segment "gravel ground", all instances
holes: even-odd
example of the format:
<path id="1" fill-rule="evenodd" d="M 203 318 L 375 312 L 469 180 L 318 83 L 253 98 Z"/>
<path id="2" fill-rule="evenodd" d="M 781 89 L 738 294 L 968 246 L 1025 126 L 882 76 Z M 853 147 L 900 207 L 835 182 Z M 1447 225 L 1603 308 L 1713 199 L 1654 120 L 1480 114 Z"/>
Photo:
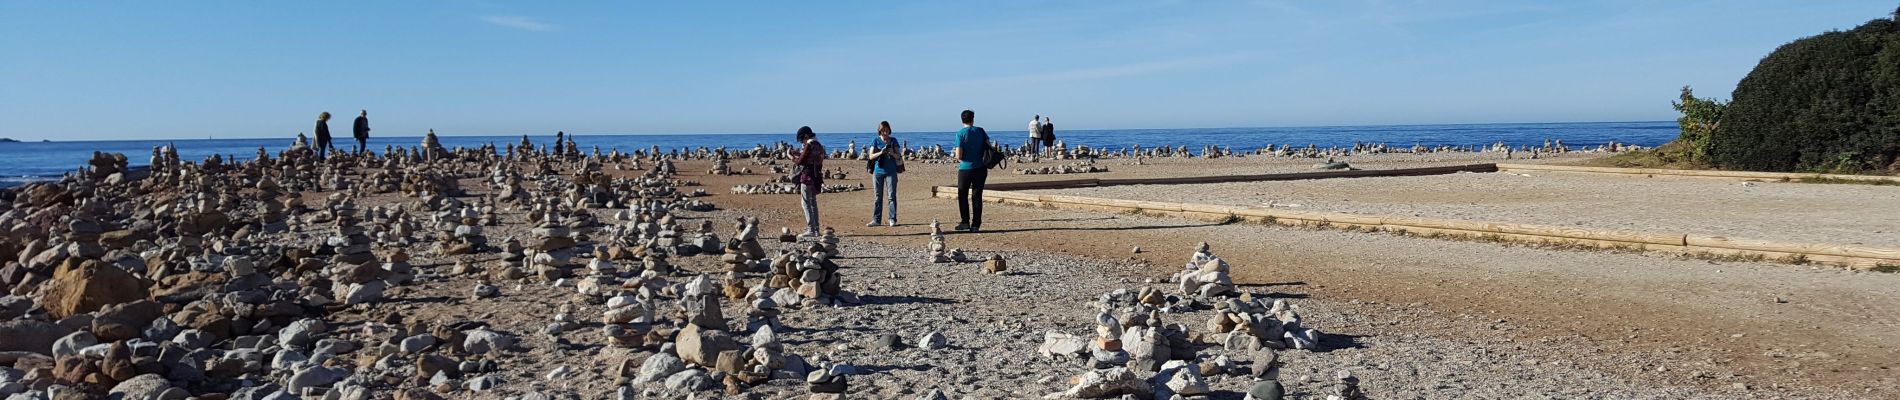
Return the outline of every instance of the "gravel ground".
<path id="1" fill-rule="evenodd" d="M 1039 191 L 1031 192 L 1108 198 L 1232 205 L 1267 206 L 1286 209 L 1524 223 L 1665 233 L 1683 233 L 1789 241 L 1900 247 L 1900 200 L 1900 187 L 1871 185 L 1756 182 L 1678 178 L 1639 178 L 1557 173 L 1462 173 L 1448 175 L 1182 185 L 1138 185 Z"/>
<path id="2" fill-rule="evenodd" d="M 1500 353 L 1548 362 L 1574 362 L 1580 368 L 1640 386 L 1693 388 L 1687 398 L 1897 398 L 1900 379 L 1892 373 L 1900 354 L 1900 275 L 1762 262 L 1719 262 L 1656 254 L 1544 249 L 1479 242 L 1422 239 L 1396 235 L 1143 217 L 988 204 L 984 234 L 951 236 L 952 246 L 1068 256 L 1110 262 L 1139 261 L 1155 265 L 1156 277 L 1177 270 L 1192 248 L 1181 243 L 1205 240 L 1233 264 L 1236 283 L 1275 286 L 1270 290 L 1311 296 L 1312 306 L 1382 322 L 1363 330 L 1322 325 L 1321 330 L 1376 337 L 1415 336 L 1440 340 L 1452 347 L 1476 343 L 1504 342 L 1515 345 Z M 822 220 L 849 240 L 921 248 L 926 238 L 923 224 L 933 219 L 956 222 L 956 203 L 931 196 L 929 187 L 953 182 L 947 166 L 925 166 L 904 175 L 899 196 L 904 226 L 865 228 L 872 196 L 868 191 L 825 195 L 820 198 Z M 1239 171 L 1311 171 L 1311 160 L 1251 157 L 1209 160 L 1167 160 L 1139 166 L 1118 166 L 1093 178 L 1192 176 Z M 718 204 L 759 214 L 769 226 L 799 224 L 795 196 L 720 196 Z M 1361 168 L 1461 164 L 1392 158 L 1382 162 L 1353 160 Z M 700 177 L 708 186 L 719 187 L 758 178 Z M 994 175 L 991 182 L 1063 178 Z M 1481 383 L 1504 378 L 1447 377 Z M 1326 322 L 1351 321 L 1352 317 L 1313 319 Z M 1140 254 L 1128 253 L 1136 245 L 1148 248 Z M 1509 329 L 1491 329 L 1501 319 Z"/>
<path id="3" fill-rule="evenodd" d="M 1239 291 L 1296 303 L 1306 325 L 1329 333 L 1321 351 L 1281 351 L 1281 378 L 1294 398 L 1321 398 L 1336 372 L 1351 371 L 1373 399 L 1684 398 L 1891 398 L 1899 394 L 1891 369 L 1900 338 L 1900 275 L 1799 268 L 1767 263 L 1720 263 L 1629 253 L 1562 251 L 1363 233 L 992 206 L 984 234 L 952 234 L 947 242 L 980 258 L 999 253 L 1011 261 L 1009 274 L 984 274 L 976 263 L 928 264 L 924 221 L 954 215 L 954 206 L 928 196 L 928 182 L 946 179 L 941 167 L 909 174 L 913 181 L 900 196 L 907 225 L 858 229 L 868 192 L 823 196 L 824 222 L 841 230 L 843 288 L 862 302 L 786 309 L 778 336 L 789 354 L 853 364 L 848 398 L 908 398 L 935 389 L 957 398 L 1035 398 L 1065 389 L 1070 378 L 1087 370 L 1080 360 L 1048 360 L 1034 354 L 1046 331 L 1089 336 L 1099 306 L 1093 303 L 1104 292 L 1150 286 L 1170 293 L 1176 285 L 1163 282 L 1202 240 L 1232 264 Z M 572 287 L 532 278 L 498 281 L 499 297 L 472 297 L 476 285 L 495 278 L 483 272 L 452 273 L 456 260 L 487 270 L 512 264 L 492 253 L 444 257 L 422 244 L 411 249 L 417 278 L 360 305 L 325 307 L 317 315 L 328 327 L 305 333 L 365 346 L 324 362 L 384 399 L 390 389 L 417 389 L 414 363 L 429 356 L 377 356 L 394 348 L 391 328 L 448 337 L 476 326 L 516 340 L 494 352 L 425 345 L 405 352 L 454 356 L 468 374 L 434 386 L 451 398 L 611 398 L 619 389 L 620 365 L 639 366 L 661 349 L 610 346 L 599 323 L 602 309 Z M 765 227 L 792 225 L 797 218 L 790 196 L 715 195 L 723 211 L 679 213 L 684 227 L 709 218 L 726 238 L 734 216 L 761 216 Z M 1238 159 L 1173 160 L 1107 173 L 1113 176 L 1181 176 L 1222 169 L 1297 170 L 1304 160 Z M 736 394 L 710 389 L 689 393 L 650 382 L 630 388 L 641 398 L 795 398 L 810 394 L 803 380 L 785 376 Z M 323 238 L 324 226 L 273 224 L 252 235 L 267 242 L 303 247 Z M 713 256 L 672 258 L 684 272 L 667 278 L 674 283 L 707 273 L 722 277 L 725 267 Z M 1202 306 L 1160 317 L 1185 326 L 1190 337 L 1205 336 L 1212 311 Z M 1209 377 L 1215 399 L 1239 399 L 1253 381 L 1237 374 Z M 947 336 L 947 348 L 885 348 L 876 343 L 880 335 L 894 334 L 911 344 L 930 331 Z M 483 229 L 493 240 L 527 233 L 524 211 L 501 211 L 502 225 Z M 1194 344 L 1198 359 L 1226 356 L 1249 368 L 1254 355 L 1202 342 Z M 722 300 L 729 328 L 740 334 L 747 305 Z M 581 323 L 560 333 L 544 331 L 567 306 Z M 1365 164 L 1395 166 L 1458 162 L 1389 157 Z M 333 373 L 310 369 L 270 371 L 271 381 Z M 698 176 L 711 188 L 759 178 Z M 361 199 L 363 206 L 416 200 L 383 195 Z M 571 252 L 582 265 L 594 243 L 585 240 Z M 463 382 L 490 382 L 492 389 L 465 392 Z M 763 275 L 747 273 L 743 287 L 755 285 Z M 682 162 L 681 171 L 703 170 L 704 165 Z M 244 325 L 284 333 L 273 324 Z M 603 219 L 614 210 L 592 210 Z"/>
<path id="4" fill-rule="evenodd" d="M 1089 336 L 1099 294 L 1149 285 L 1167 291 L 1172 285 L 1145 281 L 1165 279 L 1167 269 L 1140 262 L 1114 262 L 1037 252 L 969 250 L 977 258 L 999 253 L 1011 261 L 1010 274 L 984 274 L 976 263 L 928 264 L 923 241 L 907 248 L 848 239 L 842 247 L 847 289 L 864 299 L 861 305 L 787 310 L 781 335 L 789 352 L 810 358 L 820 354 L 854 365 L 863 374 L 851 377 L 850 398 L 905 398 L 936 388 L 955 398 L 1031 398 L 1064 390 L 1070 377 L 1088 371 L 1081 361 L 1052 361 L 1034 354 L 1046 330 Z M 1339 348 L 1321 352 L 1282 350 L 1282 379 L 1295 399 L 1321 396 L 1337 370 L 1353 371 L 1370 397 L 1381 399 L 1453 399 L 1618 398 L 1643 399 L 1725 398 L 1719 394 L 1695 388 L 1622 380 L 1556 354 L 1592 352 L 1592 343 L 1560 340 L 1520 343 L 1500 334 L 1455 339 L 1419 333 L 1417 325 L 1469 325 L 1485 332 L 1507 332 L 1516 328 L 1505 320 L 1475 315 L 1445 315 L 1414 305 L 1313 298 L 1280 285 L 1252 285 L 1241 288 L 1258 295 L 1290 299 L 1303 313 L 1308 325 L 1330 333 Z M 652 351 L 612 347 L 593 330 L 585 328 L 556 337 L 537 333 L 553 319 L 547 310 L 571 300 L 573 289 L 530 283 L 506 285 L 500 298 L 466 300 L 476 277 L 450 277 L 407 287 L 389 303 L 362 312 L 365 317 L 392 311 L 444 321 L 482 321 L 497 331 L 518 334 L 521 350 L 495 357 L 504 385 L 490 392 L 461 393 L 476 398 L 503 398 L 533 392 L 578 394 L 583 398 L 611 397 L 614 367 L 624 361 L 643 362 Z M 895 333 L 909 345 L 933 330 L 949 337 L 949 348 L 929 350 L 908 346 L 894 352 L 873 344 L 880 334 Z M 1250 377 L 1228 375 L 1208 378 L 1215 399 L 1239 399 L 1252 384 Z M 777 380 L 747 391 L 754 398 L 789 398 L 809 393 L 802 382 Z M 1210 309 L 1164 315 L 1164 319 L 1202 332 Z M 680 267 L 717 274 L 723 268 L 711 257 L 676 258 Z M 1247 366 L 1249 353 L 1201 344 L 1200 357 L 1230 356 Z M 685 396 L 653 383 L 639 388 L 657 399 Z M 576 367 L 571 378 L 554 380 L 543 377 L 560 366 Z M 743 305 L 726 303 L 726 315 L 743 315 Z M 1377 316 L 1349 311 L 1368 307 L 1386 310 Z M 699 392 L 696 398 L 721 398 L 717 392 Z M 1176 247 L 1191 248 L 1191 238 L 1182 238 Z M 581 316 L 599 311 L 583 306 Z M 721 211 L 712 217 L 722 220 L 729 214 Z"/>

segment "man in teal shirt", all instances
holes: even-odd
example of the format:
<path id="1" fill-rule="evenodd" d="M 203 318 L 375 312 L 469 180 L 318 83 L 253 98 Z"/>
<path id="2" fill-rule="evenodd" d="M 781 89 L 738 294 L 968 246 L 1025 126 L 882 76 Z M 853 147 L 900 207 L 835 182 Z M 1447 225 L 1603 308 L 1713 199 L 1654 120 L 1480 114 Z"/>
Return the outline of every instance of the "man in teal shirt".
<path id="1" fill-rule="evenodd" d="M 982 219 L 982 194 L 987 176 L 987 166 L 984 157 L 990 145 L 989 137 L 983 128 L 974 126 L 974 111 L 964 110 L 961 114 L 961 120 L 964 126 L 958 133 L 957 146 L 953 154 L 959 161 L 957 187 L 957 198 L 960 215 L 960 221 L 955 230 L 974 232 L 980 231 Z"/>

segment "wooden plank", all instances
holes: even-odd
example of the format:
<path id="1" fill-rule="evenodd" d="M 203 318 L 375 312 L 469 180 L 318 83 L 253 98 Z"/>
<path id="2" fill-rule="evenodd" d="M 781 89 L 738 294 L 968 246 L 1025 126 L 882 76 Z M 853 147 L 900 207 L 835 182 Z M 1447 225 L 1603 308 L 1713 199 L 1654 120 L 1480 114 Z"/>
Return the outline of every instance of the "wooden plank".
<path id="1" fill-rule="evenodd" d="M 1685 241 L 1690 246 L 1801 254 L 1884 260 L 1892 260 L 1896 265 L 1900 265 L 1900 249 L 1850 245 L 1816 243 L 1782 242 L 1766 240 L 1700 235 L 1687 235 Z"/>
<path id="2" fill-rule="evenodd" d="M 1619 242 L 1640 243 L 1679 246 L 1686 245 L 1682 234 L 1665 234 L 1620 230 L 1600 230 L 1586 228 L 1465 220 L 1440 219 L 1404 216 L 1392 216 L 1385 219 L 1385 224 L 1444 229 L 1463 230 L 1481 232 L 1553 237 Z"/>
<path id="3" fill-rule="evenodd" d="M 1480 232 L 1460 230 L 1436 229 L 1432 228 L 1388 225 L 1386 230 L 1396 232 L 1403 232 L 1415 234 L 1431 234 L 1457 236 L 1472 238 L 1484 238 L 1526 243 L 1549 244 L 1562 244 L 1579 245 L 1609 249 L 1625 249 L 1651 251 L 1685 252 L 1689 247 L 1657 244 L 1599 240 L 1489 232 Z"/>
<path id="4" fill-rule="evenodd" d="M 1031 190 L 1054 189 L 1082 187 L 1088 187 L 1097 185 L 1097 179 L 1090 178 L 1086 179 L 1052 180 L 996 183 L 985 184 L 986 190 Z"/>
<path id="5" fill-rule="evenodd" d="M 1235 215 L 1235 207 L 1224 205 L 1201 204 L 1195 203 L 1182 203 L 1178 206 L 1184 211 L 1211 214 L 1224 215 Z"/>
<path id="6" fill-rule="evenodd" d="M 1900 176 L 1849 175 L 1844 174 L 1790 173 L 1743 171 L 1698 170 L 1685 170 L 1642 168 L 1626 168 L 1550 165 L 1518 164 L 1496 164 L 1500 171 L 1541 171 L 1656 176 L 1700 177 L 1734 179 L 1748 179 L 1772 181 L 1822 179 L 1900 182 Z"/>
<path id="7" fill-rule="evenodd" d="M 1370 170 L 1351 170 L 1239 175 L 1200 176 L 1152 178 L 1100 179 L 1096 182 L 1096 186 L 1141 185 L 1218 183 L 1341 178 L 1430 175 L 1463 172 L 1494 172 L 1498 170 L 1495 164 L 1471 164 L 1465 165 L 1413 168 Z"/>
<path id="8" fill-rule="evenodd" d="M 1264 220 L 1270 218 L 1279 224 L 1294 225 L 1326 224 L 1344 228 L 1367 228 L 1428 234 L 1453 235 L 1535 243 L 1572 243 L 1597 247 L 1730 255 L 1758 256 L 1782 262 L 1801 260 L 1841 265 L 1862 269 L 1885 265 L 1900 265 L 1900 249 L 1816 243 L 1797 243 L 1701 235 L 1686 235 L 1480 221 L 1284 210 L 1256 207 L 1177 203 L 994 191 L 985 193 L 997 203 L 1117 212 L 1140 211 L 1205 220 L 1224 220 L 1231 216 Z M 954 197 L 954 188 L 934 187 L 937 197 Z"/>
<path id="9" fill-rule="evenodd" d="M 1146 201 L 1133 200 L 1132 202 L 1139 208 L 1146 211 L 1178 212 L 1182 211 L 1181 205 L 1177 203 Z"/>
<path id="10" fill-rule="evenodd" d="M 1325 222 L 1325 216 L 1319 213 L 1299 211 L 1283 210 L 1279 210 L 1255 207 L 1249 207 L 1235 210 L 1236 214 L 1246 217 L 1269 218 L 1278 220 L 1297 221 Z"/>

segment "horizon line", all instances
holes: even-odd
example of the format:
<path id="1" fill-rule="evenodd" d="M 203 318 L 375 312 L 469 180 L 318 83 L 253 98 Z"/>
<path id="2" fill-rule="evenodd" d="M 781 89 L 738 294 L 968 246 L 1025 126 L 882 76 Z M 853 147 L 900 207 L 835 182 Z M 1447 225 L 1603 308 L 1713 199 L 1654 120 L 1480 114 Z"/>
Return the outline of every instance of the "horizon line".
<path id="1" fill-rule="evenodd" d="M 1652 123 L 1675 122 L 1671 120 L 1587 121 L 1440 123 L 1372 124 L 1362 125 L 1300 125 L 1201 127 L 1153 128 L 1152 127 L 1071 129 L 1070 132 L 1079 132 L 1130 130 L 1203 130 L 1226 129 L 1296 129 L 1430 126 L 1479 125 L 1539 125 L 1605 123 Z M 21 143 L 43 143 L 47 142 L 64 143 L 138 141 L 236 140 L 253 140 L 286 138 L 294 140 L 295 135 L 287 136 L 243 137 L 212 137 L 204 139 L 189 138 L 129 139 L 92 139 L 56 141 L 48 139 L 34 140 L 0 136 L 0 139 L 11 139 Z M 681 135 L 756 135 L 791 134 L 780 132 L 649 132 L 645 133 L 568 133 L 567 136 L 658 136 Z M 439 137 L 464 137 L 553 136 L 547 133 L 527 134 L 503 133 L 499 134 L 438 134 Z M 898 134 L 923 133 L 952 133 L 956 131 L 899 131 Z M 861 132 L 835 131 L 833 132 L 816 132 L 822 134 L 851 134 L 874 133 L 870 131 Z M 377 136 L 372 138 L 421 138 L 427 135 L 408 136 Z M 1012 130 L 1002 130 L 998 132 L 1017 132 Z M 351 139 L 345 135 L 341 139 Z"/>

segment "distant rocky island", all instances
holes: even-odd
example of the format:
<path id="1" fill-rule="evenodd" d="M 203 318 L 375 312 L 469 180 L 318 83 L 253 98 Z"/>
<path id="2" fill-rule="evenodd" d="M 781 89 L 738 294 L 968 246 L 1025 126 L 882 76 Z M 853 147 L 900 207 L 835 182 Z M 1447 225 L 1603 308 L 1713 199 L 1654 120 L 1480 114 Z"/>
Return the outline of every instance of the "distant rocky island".
<path id="1" fill-rule="evenodd" d="M 18 143 L 19 141 L 14 139 L 8 138 L 0 138 L 0 143 Z"/>

